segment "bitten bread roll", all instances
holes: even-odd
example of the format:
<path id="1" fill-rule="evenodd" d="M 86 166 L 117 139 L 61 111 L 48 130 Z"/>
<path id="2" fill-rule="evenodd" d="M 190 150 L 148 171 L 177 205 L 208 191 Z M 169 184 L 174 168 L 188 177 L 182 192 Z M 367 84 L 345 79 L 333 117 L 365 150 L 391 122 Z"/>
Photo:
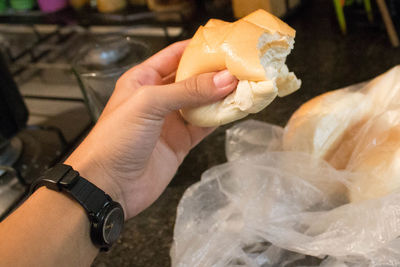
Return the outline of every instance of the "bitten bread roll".
<path id="1" fill-rule="evenodd" d="M 179 65 L 176 76 L 176 81 L 181 81 L 198 74 L 226 69 L 239 80 L 236 90 L 222 100 L 215 103 L 197 108 L 187 109 L 182 109 L 181 113 L 185 120 L 197 126 L 208 127 L 222 125 L 242 118 L 251 113 L 256 113 L 260 111 L 273 101 L 276 96 L 284 97 L 300 88 L 301 82 L 294 73 L 289 71 L 285 63 L 286 58 L 293 47 L 295 34 L 295 30 L 274 16 L 263 10 L 258 10 L 238 21 L 230 23 L 214 19 L 209 20 L 207 24 L 199 28 L 184 52 Z"/>

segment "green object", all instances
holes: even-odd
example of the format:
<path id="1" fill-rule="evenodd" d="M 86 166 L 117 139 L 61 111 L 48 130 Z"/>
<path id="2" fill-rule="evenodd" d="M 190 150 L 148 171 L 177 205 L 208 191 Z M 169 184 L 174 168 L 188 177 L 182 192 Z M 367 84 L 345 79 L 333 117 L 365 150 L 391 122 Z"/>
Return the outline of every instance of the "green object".
<path id="1" fill-rule="evenodd" d="M 29 10 L 33 8 L 35 3 L 35 1 L 33 0 L 10 0 L 10 4 L 13 9 L 18 10 Z"/>
<path id="2" fill-rule="evenodd" d="M 374 21 L 373 20 L 373 15 L 372 11 L 371 4 L 370 0 L 364 0 L 364 6 L 367 13 L 367 16 L 370 22 Z"/>
<path id="3" fill-rule="evenodd" d="M 343 34 L 346 34 L 347 28 L 346 21 L 343 10 L 343 5 L 347 6 L 351 5 L 356 1 L 352 0 L 333 0 L 334 5 L 339 25 Z M 368 19 L 371 23 L 373 20 L 373 15 L 371 5 L 371 1 L 369 0 L 363 0 L 365 9 L 367 14 Z M 356 2 L 361 4 L 361 1 Z"/>
<path id="4" fill-rule="evenodd" d="M 0 13 L 5 11 L 7 8 L 7 1 L 5 0 L 0 0 Z"/>
<path id="5" fill-rule="evenodd" d="M 346 25 L 346 21 L 344 15 L 343 8 L 341 2 L 341 0 L 333 0 L 337 16 L 340 27 L 343 33 L 345 34 L 347 30 Z"/>

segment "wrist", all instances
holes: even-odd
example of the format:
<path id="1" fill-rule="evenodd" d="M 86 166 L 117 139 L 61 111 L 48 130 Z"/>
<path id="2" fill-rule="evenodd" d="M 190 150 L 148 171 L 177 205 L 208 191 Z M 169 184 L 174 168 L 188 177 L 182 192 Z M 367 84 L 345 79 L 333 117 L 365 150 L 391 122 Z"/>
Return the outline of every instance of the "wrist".
<path id="1" fill-rule="evenodd" d="M 47 171 L 36 181 L 32 184 L 31 189 L 32 192 L 43 186 L 55 191 L 63 193 L 70 197 L 82 206 L 88 216 L 90 223 L 90 236 L 94 245 L 104 251 L 108 250 L 118 238 L 122 230 L 124 219 L 124 211 L 122 207 L 119 203 L 112 200 L 111 197 L 100 188 L 81 176 L 80 174 L 69 165 L 63 164 L 58 164 Z"/>
<path id="2" fill-rule="evenodd" d="M 109 177 L 106 170 L 97 164 L 90 160 L 88 160 L 88 157 L 80 157 L 76 150 L 63 164 L 69 165 L 83 177 L 90 182 L 102 190 L 111 197 L 113 201 L 120 203 L 125 213 L 126 213 L 126 209 L 125 204 L 122 197 L 122 192 L 118 186 L 112 181 L 112 177 Z"/>

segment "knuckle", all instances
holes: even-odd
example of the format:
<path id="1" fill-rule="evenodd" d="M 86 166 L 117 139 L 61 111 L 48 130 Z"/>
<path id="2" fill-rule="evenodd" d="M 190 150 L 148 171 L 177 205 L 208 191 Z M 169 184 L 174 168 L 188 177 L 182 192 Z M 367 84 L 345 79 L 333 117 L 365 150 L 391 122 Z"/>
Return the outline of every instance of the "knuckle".
<path id="1" fill-rule="evenodd" d="M 127 80 L 127 76 L 125 72 L 124 74 L 120 76 L 117 80 L 116 85 L 116 87 L 120 87 L 124 85 L 125 81 Z"/>
<path id="2" fill-rule="evenodd" d="M 151 104 L 148 94 L 148 91 L 146 87 L 139 87 L 131 96 L 130 98 L 131 104 L 136 106 L 137 109 L 140 109 L 146 106 L 147 105 Z"/>
<path id="3" fill-rule="evenodd" d="M 146 116 L 162 116 L 165 112 L 166 114 L 166 107 L 164 107 L 160 98 L 159 96 L 158 98 L 158 93 L 156 87 L 150 86 L 141 86 L 137 91 L 134 96 L 135 100 L 135 105 L 136 109 L 147 114 Z"/>
<path id="4" fill-rule="evenodd" d="M 117 81 L 115 85 L 115 90 L 121 90 L 118 88 L 124 88 L 126 83 L 124 78 L 122 77 L 120 77 Z"/>
<path id="5" fill-rule="evenodd" d="M 196 97 L 203 97 L 207 95 L 207 93 L 204 89 L 199 78 L 200 77 L 192 77 L 194 78 L 187 79 L 185 83 L 185 86 L 189 96 Z"/>
<path id="6" fill-rule="evenodd" d="M 150 104 L 152 99 L 151 99 L 150 95 L 152 94 L 152 90 L 150 86 L 140 86 L 136 91 L 134 97 L 137 101 L 137 102 L 145 104 Z"/>

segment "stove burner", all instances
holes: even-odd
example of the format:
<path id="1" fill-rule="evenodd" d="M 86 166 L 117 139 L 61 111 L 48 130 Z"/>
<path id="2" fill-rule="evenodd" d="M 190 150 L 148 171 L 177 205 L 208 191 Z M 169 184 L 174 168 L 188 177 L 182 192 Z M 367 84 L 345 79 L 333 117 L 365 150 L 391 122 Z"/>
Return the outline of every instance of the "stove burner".
<path id="1" fill-rule="evenodd" d="M 0 166 L 8 166 L 10 167 L 14 165 L 17 161 L 21 154 L 23 146 L 22 142 L 19 137 L 15 137 L 10 140 L 10 141 L 5 143 L 5 145 L 1 148 L 0 149 Z M 0 177 L 4 174 L 5 170 L 1 169 L 0 170 Z"/>
<path id="2" fill-rule="evenodd" d="M 8 214 L 11 209 L 15 206 L 14 204 L 18 202 L 25 196 L 27 188 L 20 181 L 17 176 L 17 172 L 14 168 L 7 166 L 0 166 L 0 172 L 2 173 L 0 176 L 0 222 L 6 214 Z"/>
<path id="3" fill-rule="evenodd" d="M 42 172 L 60 160 L 65 153 L 65 138 L 60 131 L 53 127 L 30 126 L 18 133 L 17 136 L 10 140 L 7 145 L 0 150 L 0 221 L 6 217 L 12 210 L 16 208 L 21 201 L 27 194 L 30 184 L 41 175 Z"/>
<path id="4" fill-rule="evenodd" d="M 178 39 L 186 32 L 182 25 L 171 25 L 171 29 L 166 27 L 152 24 L 147 26 L 138 24 L 132 27 L 128 26 L 110 27 L 95 26 L 91 27 L 46 25 L 38 26 L 16 26 L 17 30 L 8 26 L 0 28 L 0 34 L 9 42 L 20 46 L 17 50 L 7 51 L 9 67 L 29 110 L 29 118 L 27 126 L 17 132 L 16 137 L 7 141 L 0 135 L 0 222 L 23 201 L 27 194 L 30 184 L 36 180 L 44 171 L 56 163 L 64 160 L 74 149 L 89 131 L 93 124 L 88 102 L 71 70 L 71 62 L 79 47 L 95 36 L 101 37 L 107 34 L 120 34 L 126 36 L 132 36 L 150 45 L 151 51 L 155 52 L 164 47 L 173 40 Z"/>

